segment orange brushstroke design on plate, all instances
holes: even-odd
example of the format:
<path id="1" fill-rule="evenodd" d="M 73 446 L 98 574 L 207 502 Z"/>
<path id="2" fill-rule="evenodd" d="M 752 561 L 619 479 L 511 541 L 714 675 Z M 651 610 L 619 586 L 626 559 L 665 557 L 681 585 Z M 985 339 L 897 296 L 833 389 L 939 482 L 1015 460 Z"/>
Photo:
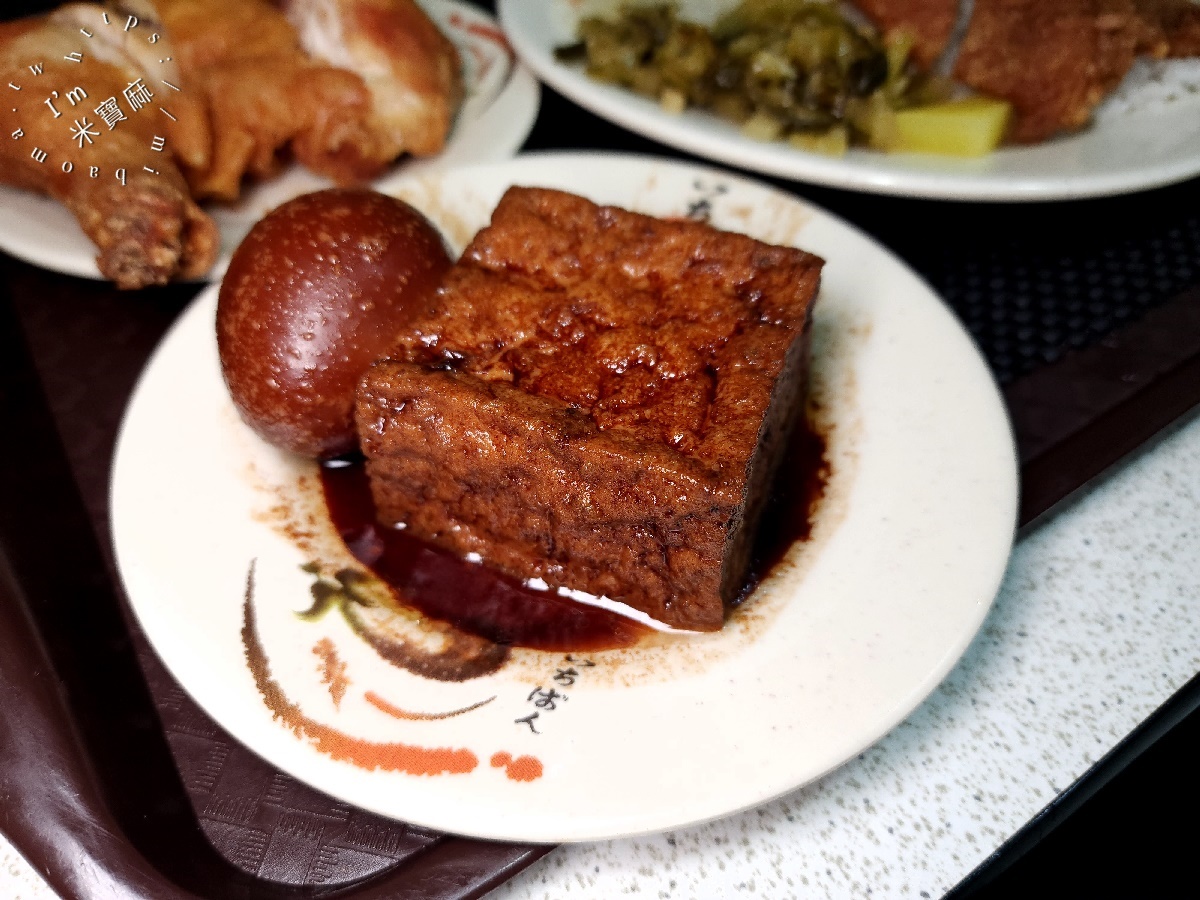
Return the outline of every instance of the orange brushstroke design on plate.
<path id="1" fill-rule="evenodd" d="M 319 751 L 336 760 L 350 763 L 364 769 L 402 772 L 415 775 L 461 774 L 473 771 L 479 765 L 475 753 L 463 748 L 431 748 L 402 743 L 382 743 L 356 738 L 306 716 L 297 704 L 288 699 L 282 687 L 271 677 L 269 664 L 258 634 L 253 605 L 254 583 L 254 561 L 248 571 L 243 607 L 242 641 L 247 663 L 264 702 L 275 718 L 280 720 L 298 738 L 306 739 Z"/>
<path id="2" fill-rule="evenodd" d="M 407 711 L 392 704 L 369 689 L 364 695 L 367 702 L 386 714 L 402 720 L 425 721 L 447 719 L 473 711 L 491 702 L 496 697 L 493 696 L 463 708 L 442 713 L 426 713 Z"/>
<path id="3" fill-rule="evenodd" d="M 515 781 L 530 782 L 543 776 L 543 764 L 537 758 L 529 756 L 519 756 L 514 759 L 508 752 L 498 752 L 491 757 L 490 764 L 496 768 L 504 768 L 508 778 Z"/>

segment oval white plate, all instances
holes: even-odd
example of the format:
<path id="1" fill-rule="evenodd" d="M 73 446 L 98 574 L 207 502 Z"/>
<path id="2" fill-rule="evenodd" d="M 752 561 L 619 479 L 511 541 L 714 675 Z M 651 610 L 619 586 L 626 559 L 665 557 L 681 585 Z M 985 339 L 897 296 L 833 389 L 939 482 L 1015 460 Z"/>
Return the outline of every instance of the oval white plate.
<path id="1" fill-rule="evenodd" d="M 1081 133 L 1032 146 L 1004 148 L 982 159 L 959 159 L 919 154 L 886 154 L 856 149 L 839 158 L 804 152 L 782 143 L 763 143 L 742 136 L 736 126 L 700 111 L 667 114 L 656 103 L 627 91 L 588 79 L 581 67 L 562 64 L 553 57 L 553 48 L 574 42 L 579 13 L 597 6 L 584 0 L 499 0 L 499 17 L 518 55 L 548 85 L 593 112 L 635 132 L 692 153 L 749 170 L 817 184 L 885 194 L 941 199 L 1014 201 L 1057 200 L 1119 194 L 1176 182 L 1200 173 L 1200 92 L 1181 89 L 1170 101 L 1147 99 L 1120 111 L 1101 109 L 1093 126 Z M 700 21 L 707 21 L 717 7 L 732 5 L 732 0 L 686 0 L 680 6 Z M 1148 99 L 1159 86 L 1146 84 L 1140 93 Z M 1191 74 L 1191 80 L 1200 84 L 1200 74 Z M 1146 68 L 1133 77 L 1146 77 Z"/>
<path id="2" fill-rule="evenodd" d="M 424 826 L 489 838 L 552 842 L 607 838 L 683 826 L 760 803 L 816 778 L 863 750 L 906 716 L 950 670 L 978 629 L 997 588 L 1011 547 L 1018 495 L 1014 448 L 1004 406 L 987 368 L 965 331 L 929 288 L 898 260 L 849 225 L 791 196 L 713 169 L 636 157 L 564 154 L 528 156 L 392 184 L 395 192 L 428 213 L 459 248 L 485 222 L 504 189 L 513 184 L 574 189 L 595 200 L 662 216 L 709 210 L 713 224 L 816 252 L 828 260 L 814 320 L 813 391 L 820 401 L 832 471 L 810 542 L 794 545 L 787 558 L 717 634 L 667 639 L 663 646 L 574 655 L 519 650 L 495 673 L 457 684 L 427 680 L 385 663 L 335 613 L 313 623 L 294 614 L 310 605 L 314 577 L 300 567 L 315 560 L 327 574 L 354 562 L 326 535 L 328 520 L 314 490 L 316 467 L 262 444 L 239 420 L 221 381 L 214 338 L 215 285 L 203 292 L 152 357 L 130 402 L 119 438 L 112 483 L 112 524 L 119 567 L 139 622 L 174 676 L 220 724 L 279 768 L 346 802 Z M 460 750 L 458 774 L 418 775 L 368 767 L 366 757 L 403 768 L 415 748 Z M 258 642 L 269 663 L 269 686 L 248 667 Z M 345 693 L 335 704 L 327 674 L 341 665 Z M 385 715 L 373 697 L 426 718 Z"/>
<path id="3" fill-rule="evenodd" d="M 540 87 L 530 71 L 512 58 L 511 51 L 493 19 L 475 7 L 457 0 L 422 0 L 429 13 L 458 46 L 464 65 L 467 93 L 443 152 L 434 157 L 404 159 L 374 183 L 383 191 L 391 181 L 412 174 L 468 163 L 498 160 L 512 156 L 524 142 L 536 118 L 540 102 Z M 95 263 L 96 250 L 65 207 L 47 197 L 0 185 L 0 249 L 42 268 L 87 278 L 101 279 Z M 273 208 L 299 194 L 332 186 L 330 182 L 294 164 L 276 177 L 247 189 L 235 205 L 207 205 L 221 232 L 221 251 L 208 279 L 219 279 L 231 254 L 252 225 Z"/>

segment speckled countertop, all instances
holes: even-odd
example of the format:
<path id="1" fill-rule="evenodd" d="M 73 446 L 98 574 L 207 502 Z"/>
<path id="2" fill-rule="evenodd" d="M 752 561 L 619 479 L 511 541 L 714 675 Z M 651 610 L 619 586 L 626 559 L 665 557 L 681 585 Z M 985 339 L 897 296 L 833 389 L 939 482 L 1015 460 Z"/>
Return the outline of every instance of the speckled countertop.
<path id="1" fill-rule="evenodd" d="M 877 745 L 820 781 L 760 808 L 698 827 L 645 838 L 561 847 L 489 895 L 489 900 L 558 900 L 570 898 L 879 897 L 934 898 L 950 889 L 1200 670 L 1200 606 L 1193 601 L 1200 581 L 1200 415 L 1195 414 L 1019 542 L 994 607 L 964 658 L 928 700 Z M 55 896 L 0 836 L 0 896 L 16 900 Z"/>
<path id="2" fill-rule="evenodd" d="M 1019 542 L 993 609 L 966 655 L 934 694 L 894 731 L 855 760 L 813 785 L 755 810 L 695 828 L 648 838 L 560 848 L 495 892 L 489 900 L 609 898 L 631 894 L 647 898 L 803 897 L 938 897 L 950 889 L 1200 670 L 1200 606 L 1194 602 L 1200 579 L 1200 416 L 1195 415 Z"/>

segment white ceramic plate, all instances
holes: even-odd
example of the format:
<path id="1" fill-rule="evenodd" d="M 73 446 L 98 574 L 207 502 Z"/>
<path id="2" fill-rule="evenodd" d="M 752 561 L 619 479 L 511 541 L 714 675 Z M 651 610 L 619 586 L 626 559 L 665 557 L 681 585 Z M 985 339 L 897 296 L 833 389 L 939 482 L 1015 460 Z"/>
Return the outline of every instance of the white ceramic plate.
<path id="1" fill-rule="evenodd" d="M 999 393 L 970 338 L 930 289 L 893 256 L 845 223 L 791 196 L 713 169 L 635 157 L 565 154 L 528 156 L 392 184 L 393 191 L 429 214 L 459 248 L 485 222 L 505 187 L 515 184 L 573 189 L 599 201 L 664 216 L 708 209 L 715 225 L 818 253 L 828 261 L 814 319 L 813 386 L 832 470 L 810 542 L 794 545 L 785 560 L 716 635 L 658 637 L 653 646 L 580 655 L 517 650 L 498 671 L 457 684 L 425 679 L 385 662 L 335 613 L 313 622 L 295 615 L 310 606 L 314 561 L 325 579 L 353 561 L 330 533 L 313 465 L 267 447 L 241 423 L 222 385 L 214 339 L 215 285 L 199 296 L 153 356 L 130 402 L 119 439 L 112 482 L 112 524 L 119 567 L 139 621 L 174 676 L 217 721 L 274 765 L 336 797 L 384 815 L 451 832 L 527 842 L 599 839 L 682 826 L 761 803 L 822 775 L 870 745 L 918 705 L 956 662 L 981 623 L 1005 568 L 1015 523 L 1017 480 L 1013 441 Z M 411 774 L 432 760 L 456 773 Z M 396 613 L 381 613 L 395 628 L 403 628 Z"/>
<path id="2" fill-rule="evenodd" d="M 919 154 L 887 154 L 855 149 L 840 158 L 805 152 L 781 143 L 765 143 L 743 137 L 735 126 L 703 112 L 665 113 L 658 104 L 625 90 L 595 82 L 578 67 L 557 62 L 553 48 L 575 41 L 577 16 L 599 6 L 595 0 L 499 0 L 499 17 L 519 57 L 551 87 L 593 112 L 637 133 L 701 156 L 757 172 L 823 185 L 886 194 L 943 199 L 1015 201 L 1054 200 L 1119 194 L 1177 182 L 1200 172 L 1200 61 L 1190 60 L 1139 66 L 1127 82 L 1119 108 L 1115 102 L 1100 110 L 1093 126 L 1079 134 L 1028 147 L 1004 148 L 982 159 L 959 159 Z M 682 11 L 698 21 L 711 21 L 716 9 L 733 5 L 733 0 L 683 0 Z"/>
<path id="3" fill-rule="evenodd" d="M 540 102 L 540 88 L 534 76 L 515 59 L 495 21 L 475 7 L 457 0 L 423 0 L 423 5 L 461 50 L 467 93 L 444 150 L 436 157 L 404 159 L 374 183 L 382 191 L 397 178 L 463 164 L 499 160 L 512 156 L 524 142 L 536 118 Z M 87 278 L 101 279 L 95 263 L 96 250 L 68 211 L 60 204 L 44 196 L 0 185 L 0 249 L 43 268 Z M 331 186 L 330 182 L 294 164 L 278 176 L 246 190 L 237 204 L 229 205 L 209 204 L 206 208 L 218 224 L 222 249 L 208 278 L 218 279 L 230 256 L 250 227 L 271 209 L 302 193 Z"/>

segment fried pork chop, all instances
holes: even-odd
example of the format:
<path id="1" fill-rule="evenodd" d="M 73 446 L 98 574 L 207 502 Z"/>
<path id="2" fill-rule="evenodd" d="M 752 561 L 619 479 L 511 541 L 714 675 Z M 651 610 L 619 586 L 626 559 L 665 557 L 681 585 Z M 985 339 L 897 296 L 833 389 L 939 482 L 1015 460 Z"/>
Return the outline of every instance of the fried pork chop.
<path id="1" fill-rule="evenodd" d="M 1139 55 L 1154 58 L 1200 56 L 1200 4 L 1188 0 L 960 0 L 854 0 L 854 5 L 885 33 L 908 31 L 915 40 L 911 57 L 925 71 L 944 58 L 953 58 L 953 75 L 959 82 L 983 94 L 1009 101 L 1015 110 L 1008 140 L 1031 144 L 1087 125 L 1096 106 L 1121 82 Z M 970 16 L 960 44 L 954 45 L 959 9 Z"/>
<path id="2" fill-rule="evenodd" d="M 1160 33 L 1166 56 L 1176 58 L 1200 56 L 1200 4 L 1186 0 L 1134 0 L 1138 13 L 1150 27 Z"/>
<path id="3" fill-rule="evenodd" d="M 955 78 L 984 94 L 1012 102 L 1015 116 L 1008 137 L 1019 144 L 1041 141 L 1061 131 L 1080 129 L 1089 122 L 1094 108 L 1122 81 L 1138 54 L 1148 49 L 1157 56 L 1162 54 L 1153 31 L 1139 15 L 1131 0 L 977 0 L 954 69 Z"/>
<path id="4" fill-rule="evenodd" d="M 901 31 L 908 32 L 914 40 L 912 51 L 913 59 L 924 69 L 930 69 L 947 49 L 951 40 L 959 11 L 959 0 L 856 0 L 854 5 L 886 35 Z"/>

